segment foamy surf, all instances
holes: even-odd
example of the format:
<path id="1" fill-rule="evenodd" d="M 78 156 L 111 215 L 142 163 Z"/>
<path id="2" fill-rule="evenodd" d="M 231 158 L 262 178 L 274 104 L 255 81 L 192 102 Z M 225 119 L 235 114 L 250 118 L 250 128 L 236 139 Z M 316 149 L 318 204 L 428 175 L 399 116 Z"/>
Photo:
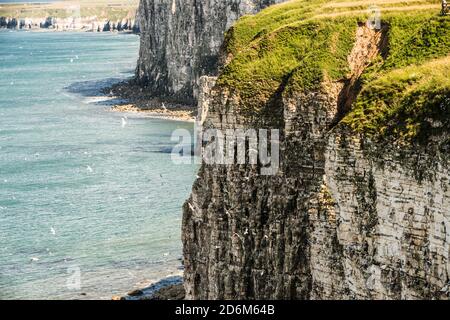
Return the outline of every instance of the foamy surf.
<path id="1" fill-rule="evenodd" d="M 102 103 L 102 104 L 106 103 L 106 102 L 112 106 L 113 105 L 117 103 L 118 103 L 118 99 L 114 97 L 102 96 L 93 96 L 91 97 L 87 97 L 83 99 L 83 103 L 88 104 L 97 104 Z"/>

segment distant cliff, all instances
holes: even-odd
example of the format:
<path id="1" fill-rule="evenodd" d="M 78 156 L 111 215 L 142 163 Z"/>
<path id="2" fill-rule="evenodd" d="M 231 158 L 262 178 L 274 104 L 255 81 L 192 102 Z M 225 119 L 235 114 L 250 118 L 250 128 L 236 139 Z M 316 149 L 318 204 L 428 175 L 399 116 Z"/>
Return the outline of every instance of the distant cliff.
<path id="1" fill-rule="evenodd" d="M 242 19 L 227 33 L 221 60 L 224 64 L 218 77 L 203 77 L 200 84 L 199 107 L 205 129 L 280 129 L 280 169 L 274 176 L 260 176 L 261 164 L 202 164 L 190 198 L 184 206 L 182 238 L 183 238 L 186 294 L 188 299 L 450 299 L 450 293 L 450 48 L 450 18 L 438 16 L 439 6 L 419 0 L 413 8 L 404 3 L 383 1 L 380 25 L 367 25 L 366 11 L 361 11 L 360 2 L 345 2 L 296 0 L 268 8 L 255 16 Z"/>
<path id="2" fill-rule="evenodd" d="M 198 81 L 200 76 L 217 74 L 218 55 L 225 31 L 232 26 L 233 22 L 243 15 L 255 13 L 271 4 L 284 1 L 280 0 L 206 0 L 199 1 L 190 0 L 141 0 L 138 15 L 140 21 L 141 41 L 139 60 L 136 73 L 136 81 L 158 96 L 191 103 L 195 101 L 198 93 Z"/>
<path id="3" fill-rule="evenodd" d="M 139 26 L 135 19 L 128 19 L 126 18 L 114 21 L 107 19 L 99 19 L 95 17 L 77 18 L 70 17 L 66 18 L 44 17 L 46 18 L 24 18 L 4 17 L 0 17 L 0 28 L 5 28 L 15 30 L 34 30 L 41 29 L 57 31 L 76 31 L 99 32 L 110 32 L 114 31 L 123 32 L 130 32 L 139 33 Z"/>
<path id="4" fill-rule="evenodd" d="M 80 0 L 75 2 L 62 1 L 35 3 L 11 3 L 1 4 L 0 9 L 0 28 L 4 28 L 20 30 L 30 30 L 43 29 L 57 31 L 79 31 L 104 32 L 114 31 L 135 32 L 139 31 L 138 21 L 136 20 L 137 0 L 122 1 L 118 0 L 101 0 L 93 2 L 86 0 Z"/>

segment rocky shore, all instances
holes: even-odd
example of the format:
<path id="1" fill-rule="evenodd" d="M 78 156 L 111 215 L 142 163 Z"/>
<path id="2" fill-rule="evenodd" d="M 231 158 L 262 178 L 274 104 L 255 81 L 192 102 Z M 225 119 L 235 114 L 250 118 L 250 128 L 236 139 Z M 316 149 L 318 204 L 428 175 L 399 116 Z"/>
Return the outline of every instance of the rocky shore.
<path id="1" fill-rule="evenodd" d="M 196 117 L 197 109 L 192 106 L 173 102 L 167 99 L 155 98 L 143 88 L 131 82 L 121 82 L 103 91 L 111 98 L 115 98 L 121 103 L 114 104 L 110 111 L 126 113 L 140 113 L 152 118 L 190 122 L 194 122 Z"/>
<path id="2" fill-rule="evenodd" d="M 125 296 L 116 296 L 112 297 L 112 300 L 132 300 L 136 301 L 149 300 L 185 300 L 185 290 L 183 284 L 182 276 L 180 275 L 166 278 L 152 284 L 147 287 L 142 289 L 138 289 L 131 291 Z"/>

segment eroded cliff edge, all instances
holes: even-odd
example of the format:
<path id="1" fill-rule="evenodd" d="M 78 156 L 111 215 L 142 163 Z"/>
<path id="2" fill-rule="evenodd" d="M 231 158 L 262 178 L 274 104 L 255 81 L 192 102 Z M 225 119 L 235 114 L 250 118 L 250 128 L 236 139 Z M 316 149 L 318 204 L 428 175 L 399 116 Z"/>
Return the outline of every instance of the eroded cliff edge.
<path id="1" fill-rule="evenodd" d="M 272 176 L 261 176 L 257 165 L 202 165 L 191 196 L 184 206 L 183 236 L 186 292 L 189 299 L 449 299 L 450 270 L 449 113 L 450 109 L 449 18 L 438 17 L 433 11 L 417 13 L 405 8 L 386 9 L 382 25 L 376 30 L 366 27 L 366 15 L 350 15 L 351 2 L 344 8 L 316 1 L 292 1 L 287 4 L 268 9 L 253 18 L 238 23 L 228 34 L 224 59 L 226 63 L 218 78 L 202 78 L 199 106 L 205 116 L 204 127 L 216 129 L 276 128 L 281 130 L 281 159 L 279 172 Z M 276 18 L 283 16 L 298 20 L 281 25 Z"/>

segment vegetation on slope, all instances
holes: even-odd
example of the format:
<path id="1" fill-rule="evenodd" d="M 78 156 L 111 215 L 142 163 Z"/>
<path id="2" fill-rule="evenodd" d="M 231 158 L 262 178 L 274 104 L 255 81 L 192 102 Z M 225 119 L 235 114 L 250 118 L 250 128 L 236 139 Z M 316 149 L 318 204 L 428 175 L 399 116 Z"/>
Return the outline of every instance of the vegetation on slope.
<path id="1" fill-rule="evenodd" d="M 225 67 L 219 79 L 218 84 L 239 91 L 244 111 L 258 113 L 282 87 L 284 92 L 297 91 L 308 91 L 317 88 L 325 78 L 337 81 L 344 79 L 349 73 L 348 58 L 354 44 L 357 24 L 368 20 L 368 6 L 374 3 L 381 9 L 381 20 L 388 28 L 388 46 L 386 56 L 377 58 L 361 77 L 362 90 L 350 112 L 342 121 L 354 129 L 367 135 L 388 136 L 405 140 L 426 139 L 436 124 L 432 124 L 425 119 L 447 119 L 450 110 L 448 105 L 449 87 L 448 56 L 450 52 L 450 17 L 439 16 L 439 1 L 413 0 L 344 1 L 296 0 L 271 7 L 254 16 L 243 17 L 228 33 L 226 39 L 226 52 L 232 59 Z M 439 130 L 449 130 L 448 121 L 443 120 Z"/>
<path id="2" fill-rule="evenodd" d="M 439 137 L 447 132 L 450 127 L 450 58 L 449 56 L 419 65 L 415 65 L 400 69 L 396 69 L 366 84 L 352 111 L 343 121 L 357 131 L 364 132 L 368 135 L 373 136 L 391 137 L 400 142 L 407 142 L 413 140 L 424 143 L 428 142 L 428 138 L 432 136 Z"/>

